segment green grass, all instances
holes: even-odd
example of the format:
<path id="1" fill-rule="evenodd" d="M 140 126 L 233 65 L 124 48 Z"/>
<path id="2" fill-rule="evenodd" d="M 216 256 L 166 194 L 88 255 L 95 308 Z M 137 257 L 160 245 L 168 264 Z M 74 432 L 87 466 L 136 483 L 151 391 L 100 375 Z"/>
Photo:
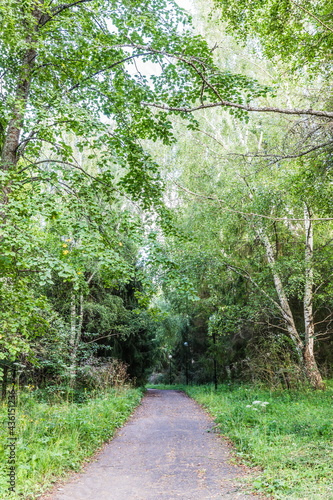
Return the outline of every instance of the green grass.
<path id="1" fill-rule="evenodd" d="M 243 463 L 261 468 L 262 472 L 252 480 L 252 486 L 256 490 L 277 499 L 320 500 L 333 499 L 333 387 L 332 382 L 326 391 L 272 391 L 250 386 L 220 386 L 216 392 L 212 386 L 195 386 L 182 387 L 185 391 L 207 409 L 215 417 L 217 425 L 221 433 L 231 439 L 236 448 L 236 453 Z M 263 406 L 259 403 L 253 404 L 254 401 L 270 403 Z"/>
<path id="2" fill-rule="evenodd" d="M 81 397 L 82 403 L 76 403 L 63 401 L 52 404 L 45 402 L 40 402 L 41 394 L 33 393 L 21 393 L 16 415 L 16 434 L 17 438 L 16 453 L 17 476 L 16 495 L 7 495 L 7 471 L 1 466 L 0 479 L 0 499 L 11 498 L 32 499 L 69 471 L 76 471 L 80 469 L 81 464 L 97 450 L 103 443 L 111 438 L 116 428 L 120 427 L 126 420 L 140 401 L 142 394 L 141 390 L 124 388 L 110 391 L 93 398 Z M 7 441 L 8 434 L 7 423 L 7 406 L 3 404 L 0 408 L 0 464 L 4 466 L 7 462 L 6 451 L 3 446 Z"/>

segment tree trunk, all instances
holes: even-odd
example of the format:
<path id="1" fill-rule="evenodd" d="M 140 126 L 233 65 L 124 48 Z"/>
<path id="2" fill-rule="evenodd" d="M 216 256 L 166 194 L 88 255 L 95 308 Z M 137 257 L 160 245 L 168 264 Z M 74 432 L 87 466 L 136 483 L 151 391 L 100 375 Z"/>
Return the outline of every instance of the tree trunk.
<path id="1" fill-rule="evenodd" d="M 28 49 L 21 63 L 22 71 L 17 85 L 14 105 L 12 111 L 12 116 L 9 122 L 5 137 L 4 143 L 1 156 L 1 170 L 8 170 L 15 166 L 18 160 L 18 150 L 20 138 L 29 92 L 31 80 L 31 74 L 37 53 L 35 49 Z M 28 43 L 32 42 L 31 36 L 27 41 Z"/>
<path id="2" fill-rule="evenodd" d="M 20 63 L 20 70 L 18 74 L 15 95 L 10 119 L 6 131 L 3 145 L 1 153 L 0 170 L 5 171 L 13 170 L 16 166 L 19 159 L 19 152 L 20 138 L 23 126 L 32 78 L 32 74 L 37 55 L 36 48 L 38 24 L 42 14 L 37 8 L 31 13 L 36 20 L 36 24 L 32 32 L 28 33 L 24 42 L 28 45 Z M 8 198 L 11 190 L 10 183 L 5 184 L 2 188 L 0 204 L 5 205 L 8 203 Z M 5 214 L 1 211 L 2 220 L 5 220 Z"/>
<path id="3" fill-rule="evenodd" d="M 267 260 L 272 273 L 275 287 L 278 297 L 280 306 L 280 310 L 284 319 L 288 333 L 294 344 L 298 357 L 300 363 L 303 363 L 303 353 L 304 345 L 297 330 L 287 296 L 286 295 L 281 279 L 275 267 L 275 259 L 273 247 L 268 237 L 262 228 L 256 231 L 265 248 Z"/>
<path id="4" fill-rule="evenodd" d="M 75 384 L 76 372 L 77 345 L 76 336 L 77 336 L 76 325 L 77 320 L 76 313 L 76 297 L 74 293 L 72 293 L 71 297 L 70 320 L 70 339 L 69 343 L 70 349 L 70 367 L 69 371 L 70 377 L 70 387 L 74 387 Z"/>
<path id="5" fill-rule="evenodd" d="M 276 291 L 279 299 L 280 310 L 285 321 L 288 333 L 295 346 L 299 361 L 311 386 L 316 389 L 324 389 L 325 386 L 317 366 L 314 354 L 314 331 L 313 308 L 313 230 L 310 211 L 305 204 L 304 211 L 304 217 L 306 237 L 305 252 L 305 278 L 304 301 L 304 310 L 305 338 L 303 342 L 297 330 L 287 296 L 286 296 L 281 279 L 275 267 L 275 258 L 273 248 L 268 237 L 262 228 L 256 231 L 265 248 L 268 263 L 272 272 Z"/>
<path id="6" fill-rule="evenodd" d="M 5 401 L 6 399 L 7 393 L 8 375 L 8 366 L 4 364 L 3 371 L 2 388 L 2 392 L 1 397 L 2 401 Z"/>
<path id="7" fill-rule="evenodd" d="M 320 373 L 317 366 L 314 353 L 314 340 L 315 334 L 314 330 L 313 307 L 313 226 L 311 218 L 311 214 L 308 206 L 304 203 L 305 244 L 305 276 L 304 299 L 304 313 L 305 339 L 303 351 L 303 359 L 307 377 L 313 387 L 317 389 L 324 389 L 325 387 Z"/>
<path id="8" fill-rule="evenodd" d="M 82 334 L 82 330 L 84 307 L 84 299 L 83 294 L 80 294 L 79 301 L 79 312 L 77 316 L 76 296 L 72 292 L 71 301 L 71 312 L 70 316 L 71 322 L 70 349 L 70 386 L 73 387 L 75 386 L 76 377 L 77 359 L 77 353 Z"/>

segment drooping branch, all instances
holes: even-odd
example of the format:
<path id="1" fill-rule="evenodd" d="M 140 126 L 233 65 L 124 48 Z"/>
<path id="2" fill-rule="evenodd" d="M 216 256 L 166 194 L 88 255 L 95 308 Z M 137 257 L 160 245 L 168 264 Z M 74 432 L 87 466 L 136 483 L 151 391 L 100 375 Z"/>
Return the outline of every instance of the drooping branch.
<path id="1" fill-rule="evenodd" d="M 291 115 L 300 115 L 324 117 L 329 118 L 333 118 L 333 112 L 309 109 L 294 109 L 274 107 L 259 107 L 247 105 L 229 101 L 222 99 L 220 94 L 213 84 L 212 85 L 204 74 L 203 69 L 211 69 L 210 65 L 205 61 L 195 56 L 184 56 L 183 54 L 173 53 L 159 49 L 155 49 L 149 45 L 138 44 L 134 43 L 116 44 L 114 47 L 122 47 L 135 48 L 148 51 L 149 53 L 172 58 L 182 62 L 192 67 L 192 68 L 202 80 L 203 84 L 210 88 L 219 100 L 218 102 L 206 103 L 192 107 L 175 107 L 160 103 L 152 103 L 144 101 L 141 102 L 142 105 L 173 112 L 191 113 L 198 110 L 216 107 L 229 107 L 239 109 L 250 112 L 264 112 Z"/>
<path id="2" fill-rule="evenodd" d="M 311 147 L 306 150 L 299 153 L 282 155 L 282 154 L 255 153 L 247 153 L 243 154 L 239 153 L 229 153 L 228 156 L 238 156 L 252 158 L 265 158 L 269 159 L 270 158 L 277 162 L 286 159 L 294 159 L 299 158 L 317 150 L 333 145 L 333 140 L 328 141 L 328 142 Z"/>
<path id="3" fill-rule="evenodd" d="M 80 4 L 85 3 L 91 2 L 94 0 L 78 0 L 76 1 L 71 3 L 63 4 L 53 7 L 50 12 L 40 12 L 40 14 L 38 22 L 38 28 L 41 28 L 56 16 L 62 12 L 69 9 L 70 8 Z"/>
<path id="4" fill-rule="evenodd" d="M 75 84 L 66 91 L 66 93 L 68 93 L 74 90 L 80 86 L 87 81 L 100 74 L 112 69 L 117 66 L 130 60 L 134 59 L 138 57 L 143 57 L 149 55 L 149 53 L 137 53 L 117 61 L 109 66 L 106 67 L 93 73 Z"/>

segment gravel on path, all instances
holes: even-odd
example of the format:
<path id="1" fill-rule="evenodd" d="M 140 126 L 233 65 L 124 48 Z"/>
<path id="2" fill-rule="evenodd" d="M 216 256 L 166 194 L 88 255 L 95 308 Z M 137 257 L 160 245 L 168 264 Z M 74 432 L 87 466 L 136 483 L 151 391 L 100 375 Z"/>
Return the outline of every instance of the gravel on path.
<path id="1" fill-rule="evenodd" d="M 44 500 L 200 500 L 216 499 L 237 500 L 258 500 L 258 496 L 246 494 L 240 480 L 250 473 L 245 468 L 229 464 L 230 454 L 227 443 L 217 434 L 213 432 L 214 422 L 199 405 L 183 393 L 171 390 L 157 390 L 149 389 L 142 402 L 126 425 L 118 431 L 113 440 L 97 455 L 96 460 L 87 465 L 82 473 L 75 474 L 68 484 L 57 486 L 55 492 L 43 497 Z"/>

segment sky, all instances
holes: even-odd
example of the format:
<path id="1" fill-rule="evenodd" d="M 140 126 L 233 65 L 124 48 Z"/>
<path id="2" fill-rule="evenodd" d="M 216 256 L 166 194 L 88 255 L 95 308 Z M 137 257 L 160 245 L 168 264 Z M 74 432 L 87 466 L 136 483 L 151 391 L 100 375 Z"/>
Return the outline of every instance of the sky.
<path id="1" fill-rule="evenodd" d="M 191 11 L 193 8 L 193 4 L 192 0 L 175 0 L 178 5 L 184 9 L 191 12 Z"/>

